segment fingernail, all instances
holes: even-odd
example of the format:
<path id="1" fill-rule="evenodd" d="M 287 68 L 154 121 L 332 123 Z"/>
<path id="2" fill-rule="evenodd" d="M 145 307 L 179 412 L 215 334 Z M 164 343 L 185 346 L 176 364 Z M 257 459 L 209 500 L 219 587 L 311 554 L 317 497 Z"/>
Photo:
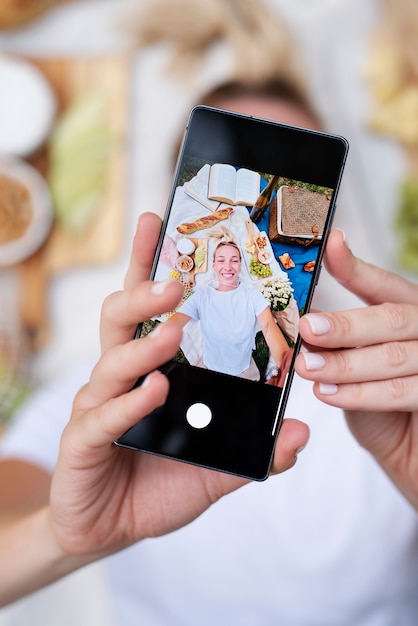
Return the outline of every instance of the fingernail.
<path id="1" fill-rule="evenodd" d="M 153 338 L 157 337 L 157 336 L 161 330 L 161 323 L 159 323 L 148 335 L 148 337 Z"/>
<path id="2" fill-rule="evenodd" d="M 317 353 L 313 352 L 303 352 L 303 357 L 305 361 L 305 366 L 308 371 L 314 371 L 321 370 L 324 366 L 326 362 L 323 356 Z"/>
<path id="3" fill-rule="evenodd" d="M 341 234 L 343 241 L 343 242 L 347 248 L 350 248 L 348 240 L 346 236 L 345 231 L 340 228 L 336 228 Z"/>
<path id="4" fill-rule="evenodd" d="M 166 280 L 168 281 L 154 282 L 151 288 L 151 292 L 155 295 L 162 295 L 166 289 L 172 282 L 171 280 Z"/>
<path id="5" fill-rule="evenodd" d="M 328 384 L 320 383 L 319 386 L 319 390 L 321 394 L 326 395 L 333 395 L 337 393 L 338 391 L 338 385 L 334 384 Z"/>
<path id="6" fill-rule="evenodd" d="M 298 453 L 300 453 L 305 449 L 306 445 L 304 445 L 300 447 L 296 450 L 296 456 L 300 454 Z"/>
<path id="7" fill-rule="evenodd" d="M 149 386 L 152 376 L 152 373 L 151 373 L 146 376 L 141 385 L 141 388 L 147 388 L 145 387 Z"/>
<path id="8" fill-rule="evenodd" d="M 315 335 L 322 335 L 327 333 L 331 329 L 331 325 L 328 319 L 319 315 L 306 314 L 305 316 L 311 328 L 312 333 Z"/>

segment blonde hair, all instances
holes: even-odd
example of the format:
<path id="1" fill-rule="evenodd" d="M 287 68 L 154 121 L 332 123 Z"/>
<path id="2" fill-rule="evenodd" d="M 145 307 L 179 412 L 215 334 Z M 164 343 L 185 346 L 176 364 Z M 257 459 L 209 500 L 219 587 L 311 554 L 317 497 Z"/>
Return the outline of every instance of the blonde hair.
<path id="1" fill-rule="evenodd" d="M 132 27 L 136 42 L 139 47 L 145 47 L 164 43 L 173 49 L 168 71 L 184 77 L 191 77 L 199 68 L 199 64 L 214 45 L 221 42 L 228 47 L 232 63 L 232 75 L 234 80 L 256 84 L 265 82 L 275 76 L 279 76 L 296 85 L 302 90 L 304 81 L 300 62 L 287 28 L 274 11 L 262 0 L 150 0 L 140 11 Z"/>
<path id="2" fill-rule="evenodd" d="M 215 259 L 216 254 L 219 248 L 228 245 L 234 247 L 239 252 L 240 261 L 242 257 L 240 248 L 234 237 L 233 233 L 225 226 L 217 226 L 209 231 L 209 237 L 216 240 L 217 244 L 214 251 L 213 258 Z"/>

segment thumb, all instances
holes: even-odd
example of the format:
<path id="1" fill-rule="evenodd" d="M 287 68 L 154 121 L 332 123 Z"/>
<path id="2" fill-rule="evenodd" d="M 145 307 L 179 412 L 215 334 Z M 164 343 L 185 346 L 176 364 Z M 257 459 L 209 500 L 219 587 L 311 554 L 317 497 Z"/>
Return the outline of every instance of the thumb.
<path id="1" fill-rule="evenodd" d="M 333 229 L 328 239 L 324 256 L 324 264 L 329 274 L 348 290 L 359 297 L 366 303 L 371 305 L 391 302 L 418 303 L 418 289 L 416 285 L 398 275 L 366 262 L 354 255 L 348 246 L 343 231 L 337 229 Z"/>

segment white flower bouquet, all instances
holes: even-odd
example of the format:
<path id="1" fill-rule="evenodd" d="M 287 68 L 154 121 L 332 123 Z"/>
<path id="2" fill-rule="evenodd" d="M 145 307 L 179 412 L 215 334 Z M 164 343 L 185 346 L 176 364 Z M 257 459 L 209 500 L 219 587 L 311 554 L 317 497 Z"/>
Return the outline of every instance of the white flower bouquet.
<path id="1" fill-rule="evenodd" d="M 292 297 L 294 291 L 291 283 L 287 276 L 279 278 L 264 281 L 258 287 L 262 294 L 270 303 L 270 307 L 273 312 L 284 310 L 288 305 Z"/>
<path id="2" fill-rule="evenodd" d="M 298 306 L 293 294 L 292 284 L 287 277 L 280 277 L 282 278 L 268 279 L 257 286 L 263 295 L 270 303 L 272 314 L 280 328 L 289 339 L 292 345 L 296 340 L 298 332 L 299 314 Z"/>

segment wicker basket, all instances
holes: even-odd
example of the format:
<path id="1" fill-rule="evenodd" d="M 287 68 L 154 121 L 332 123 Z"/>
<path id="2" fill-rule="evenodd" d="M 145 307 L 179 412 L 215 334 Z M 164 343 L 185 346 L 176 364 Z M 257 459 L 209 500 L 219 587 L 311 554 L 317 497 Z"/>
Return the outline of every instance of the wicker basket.
<path id="1" fill-rule="evenodd" d="M 297 243 L 305 246 L 318 243 L 323 233 L 330 202 L 326 195 L 300 188 L 283 186 L 278 191 L 278 195 L 271 204 L 270 208 L 269 239 L 274 242 L 284 242 Z"/>

